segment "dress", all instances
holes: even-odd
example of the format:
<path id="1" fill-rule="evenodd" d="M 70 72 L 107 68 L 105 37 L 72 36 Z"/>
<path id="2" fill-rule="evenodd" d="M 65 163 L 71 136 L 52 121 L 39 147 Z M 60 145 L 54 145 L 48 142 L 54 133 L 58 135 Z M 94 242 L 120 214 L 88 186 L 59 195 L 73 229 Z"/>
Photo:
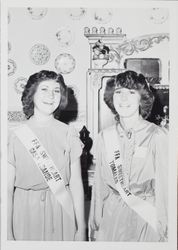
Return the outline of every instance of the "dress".
<path id="1" fill-rule="evenodd" d="M 54 240 L 69 241 L 73 240 L 76 232 L 76 227 L 75 220 L 72 221 L 66 212 L 56 199 L 45 182 L 39 170 L 38 169 L 22 143 L 21 143 L 12 130 L 9 134 L 8 149 L 8 162 L 16 168 L 15 187 L 13 209 L 13 229 L 15 240 Z M 31 118 L 26 122 L 40 140 L 43 145 L 44 146 L 62 175 L 68 192 L 70 193 L 70 188 L 69 184 L 70 178 L 70 163 L 75 161 L 82 154 L 82 144 L 75 130 L 71 125 L 67 125 L 57 120 L 53 120 L 43 124 L 36 123 Z M 73 206 L 72 197 L 71 198 L 71 206 Z M 75 213 L 73 213 L 74 219 L 75 217 Z"/>
<path id="2" fill-rule="evenodd" d="M 119 125 L 114 127 L 117 130 L 121 148 L 121 152 L 123 159 L 123 170 L 127 179 L 128 187 L 132 193 L 149 202 L 156 207 L 157 221 L 157 232 L 154 231 L 150 225 L 124 202 L 116 188 L 111 170 L 108 165 L 106 157 L 106 151 L 105 142 L 103 138 L 103 132 L 100 132 L 98 139 L 96 165 L 96 170 L 94 179 L 94 183 L 92 191 L 92 199 L 91 203 L 89 227 L 90 227 L 91 237 L 94 235 L 97 241 L 117 241 L 138 242 L 136 241 L 148 242 L 167 241 L 167 204 L 168 182 L 167 178 L 168 156 L 168 141 L 167 131 L 152 123 L 143 120 L 143 126 L 133 133 L 134 138 L 133 143 L 129 143 L 129 139 Z"/>

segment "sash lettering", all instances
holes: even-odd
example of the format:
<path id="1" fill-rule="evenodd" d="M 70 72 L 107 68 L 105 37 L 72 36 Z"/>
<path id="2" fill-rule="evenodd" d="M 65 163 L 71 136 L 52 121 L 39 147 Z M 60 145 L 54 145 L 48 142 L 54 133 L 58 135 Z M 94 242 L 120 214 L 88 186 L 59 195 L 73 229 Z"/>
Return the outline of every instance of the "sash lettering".
<path id="1" fill-rule="evenodd" d="M 67 190 L 66 189 L 64 181 L 62 176 L 52 159 L 40 141 L 33 132 L 27 125 L 23 125 L 20 127 L 15 129 L 14 131 L 17 136 L 24 146 L 29 154 L 32 158 L 43 177 L 46 182 L 58 201 L 71 218 L 73 221 L 74 219 L 74 215 L 73 204 L 70 196 Z"/>
<path id="2" fill-rule="evenodd" d="M 104 129 L 103 136 L 104 140 L 107 154 L 107 158 L 109 167 L 111 170 L 116 188 L 118 191 L 121 197 L 128 206 L 132 209 L 141 217 L 147 222 L 151 225 L 154 230 L 157 231 L 156 224 L 156 210 L 154 206 L 138 197 L 133 194 L 132 193 L 128 188 L 125 183 L 125 178 L 123 168 L 123 159 L 122 161 L 120 146 L 117 131 L 115 126 L 114 126 L 109 129 L 105 130 Z"/>

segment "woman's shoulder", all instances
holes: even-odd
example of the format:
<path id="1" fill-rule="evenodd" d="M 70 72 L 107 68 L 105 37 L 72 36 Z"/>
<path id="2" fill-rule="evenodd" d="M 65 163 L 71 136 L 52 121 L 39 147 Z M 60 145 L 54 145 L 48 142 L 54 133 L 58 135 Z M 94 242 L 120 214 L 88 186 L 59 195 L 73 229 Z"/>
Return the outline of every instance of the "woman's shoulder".
<path id="1" fill-rule="evenodd" d="M 147 121 L 146 121 L 149 127 L 150 127 L 150 131 L 151 129 L 155 134 L 159 136 L 160 135 L 168 135 L 168 129 L 165 128 L 155 124 L 155 123 Z"/>
<path id="2" fill-rule="evenodd" d="M 162 127 L 151 122 L 148 122 L 148 130 L 152 135 L 153 140 L 157 141 L 158 142 L 167 141 L 168 139 L 169 132 L 168 131 L 166 128 Z"/>
<path id="3" fill-rule="evenodd" d="M 69 138 L 73 137 L 79 137 L 79 131 L 74 127 L 75 126 L 71 124 L 67 124 L 55 119 L 55 124 L 56 128 L 62 132 L 62 133 L 67 135 L 67 138 L 71 139 Z"/>
<path id="4" fill-rule="evenodd" d="M 27 122 L 21 122 L 23 123 L 16 124 L 8 128 L 8 142 L 13 141 L 17 138 L 16 131 L 17 131 L 23 128 L 26 123 Z"/>
<path id="5" fill-rule="evenodd" d="M 117 133 L 116 126 L 116 124 L 109 126 L 101 130 L 98 134 L 98 141 L 102 141 L 103 140 L 105 136 L 111 136 L 112 138 L 113 133 Z"/>
<path id="6" fill-rule="evenodd" d="M 60 129 L 67 131 L 68 131 L 69 127 L 69 125 L 59 120 L 56 119 L 55 118 L 53 123 L 54 125 L 55 126 Z"/>

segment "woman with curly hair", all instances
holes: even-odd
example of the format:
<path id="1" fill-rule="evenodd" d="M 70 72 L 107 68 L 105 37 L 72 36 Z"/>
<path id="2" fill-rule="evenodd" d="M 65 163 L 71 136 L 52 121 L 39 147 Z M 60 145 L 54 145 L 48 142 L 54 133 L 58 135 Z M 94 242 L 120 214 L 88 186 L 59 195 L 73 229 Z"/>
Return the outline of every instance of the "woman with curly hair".
<path id="1" fill-rule="evenodd" d="M 144 76 L 133 71 L 125 71 L 111 78 L 107 81 L 104 95 L 104 100 L 113 113 L 116 117 L 116 124 L 100 132 L 98 139 L 96 161 L 96 168 L 92 193 L 89 228 L 91 240 L 102 241 L 125 241 L 130 242 L 143 241 L 141 242 L 167 241 L 167 178 L 168 156 L 168 140 L 167 131 L 156 125 L 146 120 L 150 113 L 153 105 L 154 97 L 146 81 Z"/>
<path id="2" fill-rule="evenodd" d="M 80 159 L 83 146 L 74 128 L 60 121 L 60 114 L 68 104 L 67 87 L 62 76 L 52 71 L 43 70 L 30 76 L 23 92 L 22 97 L 23 110 L 27 120 L 23 124 L 12 130 L 9 135 L 8 148 L 8 240 L 53 240 L 70 241 L 85 240 L 84 203 L 83 187 L 81 178 Z"/>

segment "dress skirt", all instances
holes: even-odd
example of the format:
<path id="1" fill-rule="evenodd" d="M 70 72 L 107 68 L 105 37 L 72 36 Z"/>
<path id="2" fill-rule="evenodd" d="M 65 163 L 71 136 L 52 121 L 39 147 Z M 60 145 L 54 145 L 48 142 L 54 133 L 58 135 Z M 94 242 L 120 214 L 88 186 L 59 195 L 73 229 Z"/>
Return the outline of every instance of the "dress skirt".
<path id="1" fill-rule="evenodd" d="M 53 194 L 49 189 L 41 190 L 27 190 L 16 188 L 14 195 L 14 203 L 13 224 L 14 234 L 15 240 L 34 240 L 51 241 L 55 240 L 64 241 L 69 241 L 74 240 L 76 229 L 75 220 L 70 218 L 68 214 L 64 211 L 62 207 L 56 199 Z M 71 203 L 72 206 L 72 200 Z"/>

